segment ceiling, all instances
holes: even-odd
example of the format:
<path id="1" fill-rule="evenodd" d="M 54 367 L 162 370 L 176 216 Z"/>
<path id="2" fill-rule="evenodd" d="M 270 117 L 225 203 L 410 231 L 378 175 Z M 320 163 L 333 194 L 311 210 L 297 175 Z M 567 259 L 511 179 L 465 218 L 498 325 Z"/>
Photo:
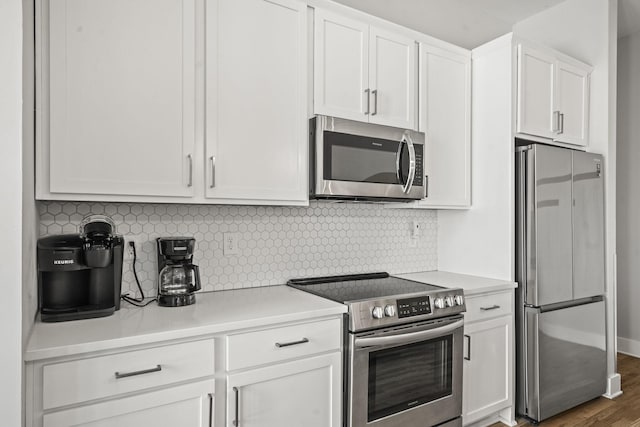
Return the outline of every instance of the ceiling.
<path id="1" fill-rule="evenodd" d="M 465 48 L 471 49 L 511 31 L 514 24 L 536 14 L 563 2 L 563 0 L 395 0 L 335 0 L 338 2 L 366 12 Z M 619 21 L 618 36 L 623 37 L 640 30 L 640 0 L 619 0 Z"/>
<path id="2" fill-rule="evenodd" d="M 338 2 L 352 7 L 465 48 L 471 49 L 485 43 L 511 31 L 513 24 L 526 18 L 558 4 L 565 0 L 406 0 L 335 0 Z M 640 4 L 640 0 L 629 0 L 637 2 Z"/>

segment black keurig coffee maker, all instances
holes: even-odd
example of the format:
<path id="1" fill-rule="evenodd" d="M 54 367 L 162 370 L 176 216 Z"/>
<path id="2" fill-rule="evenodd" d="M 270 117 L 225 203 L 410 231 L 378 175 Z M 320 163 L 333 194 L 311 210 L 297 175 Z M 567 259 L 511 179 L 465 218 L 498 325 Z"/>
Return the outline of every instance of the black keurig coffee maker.
<path id="1" fill-rule="evenodd" d="M 195 303 L 195 292 L 201 289 L 199 271 L 198 266 L 192 263 L 195 244 L 195 239 L 187 237 L 175 237 L 171 238 L 157 238 L 159 276 L 158 281 L 158 304 L 162 306 L 175 307 L 189 305 Z"/>
<path id="2" fill-rule="evenodd" d="M 120 309 L 120 298 L 124 241 L 122 237 L 115 234 L 115 224 L 107 217 L 95 215 L 85 218 L 80 225 L 80 234 L 72 234 L 51 236 L 39 239 L 37 244 L 38 268 L 38 293 L 39 309 L 42 322 L 54 322 L 108 316 Z"/>

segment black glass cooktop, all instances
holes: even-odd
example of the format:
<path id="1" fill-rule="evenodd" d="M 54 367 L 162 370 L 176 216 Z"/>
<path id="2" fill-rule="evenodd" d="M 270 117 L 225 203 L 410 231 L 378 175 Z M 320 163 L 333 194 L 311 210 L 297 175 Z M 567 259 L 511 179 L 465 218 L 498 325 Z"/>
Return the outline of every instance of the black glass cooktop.
<path id="1" fill-rule="evenodd" d="M 336 276 L 290 280 L 287 284 L 298 289 L 335 301 L 342 303 L 389 297 L 400 295 L 422 293 L 434 290 L 442 290 L 442 287 L 389 276 L 388 273 L 372 273 L 358 275 Z"/>

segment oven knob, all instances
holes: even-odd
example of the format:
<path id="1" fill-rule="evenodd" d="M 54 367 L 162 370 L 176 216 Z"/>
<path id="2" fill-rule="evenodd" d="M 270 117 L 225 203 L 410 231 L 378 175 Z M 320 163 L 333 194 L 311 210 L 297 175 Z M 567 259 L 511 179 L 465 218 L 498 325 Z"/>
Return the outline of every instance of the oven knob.
<path id="1" fill-rule="evenodd" d="M 455 300 L 455 304 L 459 306 L 464 304 L 464 299 L 462 295 L 456 295 L 454 299 Z"/>
<path id="2" fill-rule="evenodd" d="M 395 306 L 393 305 L 386 305 L 384 309 L 384 312 L 385 316 L 389 317 L 393 317 L 395 314 Z"/>
<path id="3" fill-rule="evenodd" d="M 443 298 L 441 297 L 439 297 L 435 299 L 434 304 L 436 308 L 440 309 L 445 308 L 445 302 Z"/>
<path id="4" fill-rule="evenodd" d="M 449 296 L 445 297 L 445 303 L 446 307 L 450 307 L 454 306 L 454 298 L 452 296 Z"/>
<path id="5" fill-rule="evenodd" d="M 380 319 L 384 317 L 384 312 L 383 308 L 379 306 L 375 306 L 372 310 L 372 314 L 373 318 L 378 319 Z"/>

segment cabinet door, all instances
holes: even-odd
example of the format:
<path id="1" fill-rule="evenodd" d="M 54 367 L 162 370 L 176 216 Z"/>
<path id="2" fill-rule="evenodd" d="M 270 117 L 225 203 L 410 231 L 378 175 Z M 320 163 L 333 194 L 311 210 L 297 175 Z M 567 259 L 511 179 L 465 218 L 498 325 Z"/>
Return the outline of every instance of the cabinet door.
<path id="1" fill-rule="evenodd" d="M 407 129 L 416 129 L 417 95 L 417 81 L 416 77 L 417 63 L 417 50 L 415 40 L 404 37 L 375 28 L 371 26 L 370 33 L 369 85 L 371 90 L 370 116 L 370 122 Z"/>
<path id="2" fill-rule="evenodd" d="M 518 133 L 522 133 L 532 135 L 549 138 L 555 138 L 558 126 L 558 113 L 555 107 L 554 93 L 555 67 L 555 58 L 551 55 L 530 48 L 524 45 L 519 45 L 518 53 L 517 120 L 516 128 Z"/>
<path id="3" fill-rule="evenodd" d="M 43 427 L 65 427 L 69 426 L 106 427 L 116 426 L 121 427 L 155 426 L 162 427 L 199 427 L 212 426 L 213 412 L 213 380 L 194 383 L 109 401 L 46 414 L 43 418 Z"/>
<path id="4" fill-rule="evenodd" d="M 589 70 L 558 61 L 556 75 L 556 92 L 558 109 L 561 113 L 559 134 L 555 137 L 556 141 L 579 145 L 586 146 L 588 142 L 589 106 Z"/>
<path id="5" fill-rule="evenodd" d="M 293 426 L 316 427 L 340 427 L 342 423 L 342 385 L 341 352 L 335 353 L 289 362 L 229 375 L 227 386 L 227 427 L 238 425 L 245 427 L 272 427 Z"/>
<path id="6" fill-rule="evenodd" d="M 490 320 L 465 324 L 465 336 L 463 384 L 463 421 L 465 425 L 469 424 L 509 407 L 512 403 L 513 377 L 513 346 L 512 335 L 513 321 L 511 315 Z"/>
<path id="7" fill-rule="evenodd" d="M 195 0 L 49 0 L 49 30 L 43 41 L 48 44 L 48 105 L 43 101 L 48 114 L 48 128 L 42 129 L 44 150 L 48 150 L 49 164 L 43 165 L 43 173 L 49 178 L 49 192 L 56 193 L 124 195 L 192 196 L 195 132 Z"/>
<path id="8" fill-rule="evenodd" d="M 426 207 L 469 207 L 471 203 L 471 144 L 470 132 L 471 116 L 471 57 L 448 52 L 421 43 L 420 48 L 420 131 L 426 133 L 425 173 L 428 177 L 427 198 L 419 203 Z"/>
<path id="9" fill-rule="evenodd" d="M 338 15 L 325 10 L 316 8 L 314 23 L 314 113 L 360 121 L 368 121 L 370 96 L 368 75 L 369 57 L 369 28 L 367 24 Z"/>
<path id="10" fill-rule="evenodd" d="M 208 0 L 206 11 L 206 139 L 207 172 L 205 176 L 207 197 L 242 203 L 253 200 L 259 203 L 266 201 L 290 201 L 307 202 L 307 156 L 306 53 L 306 4 L 295 0 Z"/>

